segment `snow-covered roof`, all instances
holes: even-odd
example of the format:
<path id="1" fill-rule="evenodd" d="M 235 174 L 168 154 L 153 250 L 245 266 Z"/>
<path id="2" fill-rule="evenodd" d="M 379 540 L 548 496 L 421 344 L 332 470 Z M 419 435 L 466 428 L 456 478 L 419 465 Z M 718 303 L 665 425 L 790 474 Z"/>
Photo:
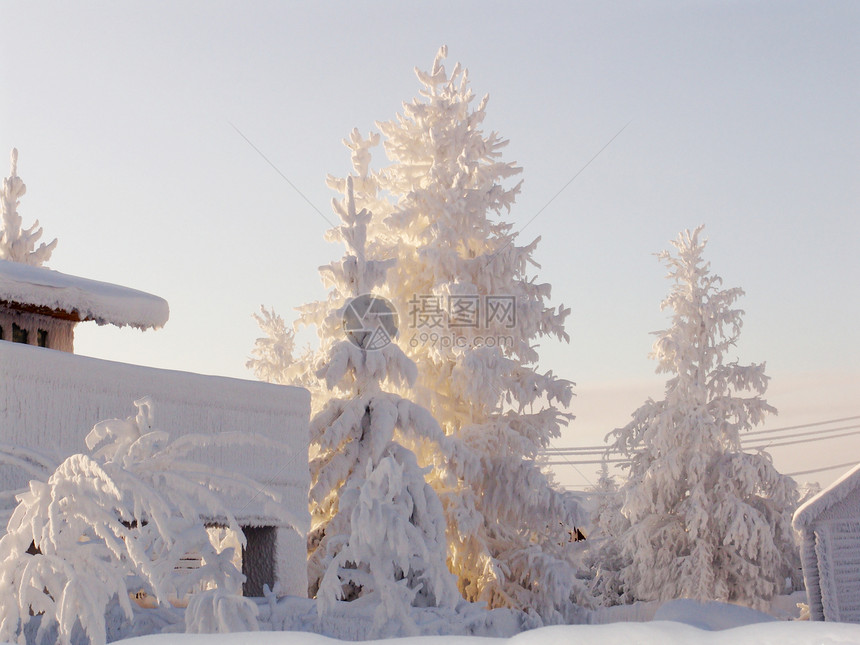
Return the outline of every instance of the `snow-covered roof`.
<path id="1" fill-rule="evenodd" d="M 795 512 L 792 524 L 801 537 L 801 558 L 811 620 L 846 620 L 856 623 L 860 581 L 856 565 L 858 505 L 857 491 L 860 486 L 860 463 L 828 487 L 806 502 Z"/>
<path id="2" fill-rule="evenodd" d="M 823 513 L 838 503 L 844 500 L 856 489 L 860 486 L 860 463 L 847 472 L 828 487 L 810 499 L 798 508 L 793 517 L 793 525 L 796 530 L 800 530 L 808 526 Z"/>
<path id="3" fill-rule="evenodd" d="M 0 300 L 10 304 L 36 308 L 44 308 L 52 312 L 64 312 L 74 319 L 92 320 L 101 325 L 108 324 L 136 327 L 142 329 L 163 327 L 169 316 L 168 303 L 162 298 L 140 291 L 108 283 L 72 276 L 42 267 L 4 260 L 0 260 Z"/>

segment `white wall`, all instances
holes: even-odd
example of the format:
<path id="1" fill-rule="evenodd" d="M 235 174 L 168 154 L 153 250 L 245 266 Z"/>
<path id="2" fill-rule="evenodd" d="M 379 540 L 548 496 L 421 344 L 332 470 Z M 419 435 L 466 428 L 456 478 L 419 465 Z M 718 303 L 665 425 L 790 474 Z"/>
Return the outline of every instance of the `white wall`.
<path id="1" fill-rule="evenodd" d="M 213 434 L 229 431 L 257 432 L 283 444 L 280 454 L 268 449 L 208 449 L 198 457 L 223 469 L 249 475 L 282 495 L 289 511 L 305 523 L 302 533 L 279 528 L 276 575 L 285 593 L 307 596 L 305 537 L 309 523 L 307 505 L 309 481 L 307 452 L 310 397 L 307 390 L 250 381 L 163 370 L 106 361 L 25 345 L 0 342 L 0 442 L 39 450 L 59 461 L 71 454 L 85 450 L 84 438 L 96 422 L 111 418 L 125 418 L 135 413 L 134 401 L 148 394 L 154 400 L 155 426 L 173 437 L 189 433 Z M 254 500 L 233 500 L 234 509 L 242 523 L 256 526 L 273 525 L 260 497 Z M 19 471 L 0 470 L 0 489 L 18 488 L 26 482 Z"/>

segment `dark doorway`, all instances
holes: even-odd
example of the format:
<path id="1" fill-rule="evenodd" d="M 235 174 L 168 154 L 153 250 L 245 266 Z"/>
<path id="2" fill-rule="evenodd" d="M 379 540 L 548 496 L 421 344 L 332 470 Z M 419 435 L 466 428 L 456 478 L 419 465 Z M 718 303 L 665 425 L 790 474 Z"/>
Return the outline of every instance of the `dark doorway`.
<path id="1" fill-rule="evenodd" d="M 242 553 L 242 573 L 247 577 L 243 587 L 243 595 L 247 597 L 263 597 L 263 585 L 268 585 L 270 589 L 273 588 L 275 575 L 276 542 L 277 529 L 271 526 L 255 527 L 242 526 L 242 530 L 246 539 L 246 545 Z"/>

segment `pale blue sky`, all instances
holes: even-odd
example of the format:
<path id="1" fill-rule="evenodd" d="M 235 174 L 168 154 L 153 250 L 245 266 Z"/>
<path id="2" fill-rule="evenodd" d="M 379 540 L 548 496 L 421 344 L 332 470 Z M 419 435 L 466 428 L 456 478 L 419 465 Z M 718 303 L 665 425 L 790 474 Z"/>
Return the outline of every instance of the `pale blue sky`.
<path id="1" fill-rule="evenodd" d="M 248 378 L 244 363 L 258 330 L 250 317 L 262 302 L 282 312 L 324 295 L 315 269 L 343 252 L 322 239 L 327 224 L 229 125 L 239 127 L 330 220 L 325 174 L 348 171 L 348 152 L 339 142 L 356 125 L 364 132 L 395 114 L 418 90 L 412 67 L 429 67 L 440 44 L 469 69 L 476 94 L 490 93 L 487 126 L 512 140 L 506 157 L 524 166 L 524 189 L 510 220 L 520 228 L 627 122 L 629 127 L 521 234 L 524 242 L 540 234 L 540 278 L 553 284 L 553 302 L 571 306 L 570 345 L 543 341 L 544 367 L 578 382 L 578 420 L 560 444 L 592 444 L 614 425 L 622 425 L 645 391 L 659 397 L 663 378 L 653 374 L 649 332 L 666 325 L 658 304 L 670 286 L 653 255 L 681 230 L 705 222 L 713 268 L 732 286 L 745 287 L 746 324 L 737 359 L 768 362 L 773 396 L 798 409 L 778 419 L 778 426 L 858 413 L 860 189 L 860 4 L 853 2 L 778 2 L 525 3 L 327 4 L 211 2 L 83 3 L 3 2 L 4 35 L 0 42 L 0 149 L 20 148 L 19 173 L 29 187 L 20 209 L 26 224 L 36 217 L 59 245 L 49 266 L 60 271 L 147 290 L 168 299 L 172 317 L 164 331 L 144 333 L 82 326 L 77 335 L 79 352 L 129 362 Z M 807 445 L 823 453 L 810 467 L 844 461 L 845 445 Z"/>

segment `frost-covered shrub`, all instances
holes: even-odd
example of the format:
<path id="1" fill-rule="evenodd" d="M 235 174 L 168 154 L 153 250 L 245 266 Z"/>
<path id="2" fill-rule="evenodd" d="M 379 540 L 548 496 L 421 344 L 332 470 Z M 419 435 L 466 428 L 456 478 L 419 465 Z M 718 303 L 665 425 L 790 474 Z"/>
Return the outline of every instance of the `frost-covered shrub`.
<path id="1" fill-rule="evenodd" d="M 185 613 L 185 621 L 186 633 L 218 633 L 260 631 L 257 621 L 259 611 L 257 605 L 249 599 L 243 598 L 235 592 L 225 591 L 215 588 L 193 594 L 190 598 Z"/>
<path id="2" fill-rule="evenodd" d="M 240 595 L 243 576 L 232 562 L 232 549 L 217 550 L 212 544 L 203 518 L 221 523 L 242 534 L 224 498 L 225 494 L 253 497 L 263 488 L 254 481 L 194 461 L 189 454 L 202 447 L 260 440 L 237 432 L 215 436 L 187 435 L 171 441 L 166 433 L 153 429 L 152 402 L 146 398 L 136 402 L 137 416 L 99 422 L 86 437 L 87 453 L 69 456 L 45 481 L 30 481 L 29 490 L 21 494 L 0 544 L 0 641 L 23 640 L 25 625 L 38 615 L 37 642 L 55 630 L 59 642 L 68 643 L 76 630 L 82 628 L 91 643 L 105 643 L 105 612 L 116 602 L 130 621 L 135 617 L 130 594 L 147 594 L 159 604 L 182 598 L 192 592 L 215 588 L 214 592 L 193 599 L 186 612 L 187 625 L 201 631 L 231 627 L 252 628 L 254 607 Z M 178 567 L 188 552 L 200 555 L 200 568 Z"/>
<path id="3" fill-rule="evenodd" d="M 26 478 L 45 481 L 56 468 L 57 464 L 54 460 L 38 451 L 9 444 L 0 444 L 0 466 L 10 468 L 23 473 Z M 17 502 L 17 497 L 22 493 L 26 492 L 27 488 L 0 490 L 0 527 L 5 527 Z"/>

